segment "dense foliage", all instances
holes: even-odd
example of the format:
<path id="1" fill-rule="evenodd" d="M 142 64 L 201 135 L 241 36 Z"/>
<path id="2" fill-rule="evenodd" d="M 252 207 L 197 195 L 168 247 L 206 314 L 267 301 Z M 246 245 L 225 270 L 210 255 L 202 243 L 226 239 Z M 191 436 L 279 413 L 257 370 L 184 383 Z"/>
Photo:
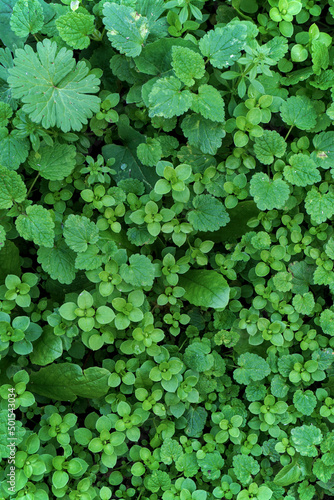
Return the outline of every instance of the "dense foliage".
<path id="1" fill-rule="evenodd" d="M 334 126 L 334 48 L 332 44 L 334 2 L 322 0 L 142 0 L 88 1 L 0 0 L 0 265 L 0 499 L 129 500 L 318 500 L 334 495 L 334 304 Z M 8 402 L 15 399 L 15 487 L 11 486 L 11 457 Z"/>

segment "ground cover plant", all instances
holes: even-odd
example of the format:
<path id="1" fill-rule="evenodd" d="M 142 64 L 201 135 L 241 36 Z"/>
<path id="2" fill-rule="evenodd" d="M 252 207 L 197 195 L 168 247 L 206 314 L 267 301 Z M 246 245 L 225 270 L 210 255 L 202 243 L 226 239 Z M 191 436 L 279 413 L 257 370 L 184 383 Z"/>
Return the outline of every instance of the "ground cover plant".
<path id="1" fill-rule="evenodd" d="M 334 3 L 320 0 L 234 0 L 226 2 L 198 0 L 146 0 L 88 1 L 0 0 L 0 459 L 0 499 L 129 500 L 319 500 L 334 496 L 334 304 L 334 126 L 334 50 L 333 45 Z"/>

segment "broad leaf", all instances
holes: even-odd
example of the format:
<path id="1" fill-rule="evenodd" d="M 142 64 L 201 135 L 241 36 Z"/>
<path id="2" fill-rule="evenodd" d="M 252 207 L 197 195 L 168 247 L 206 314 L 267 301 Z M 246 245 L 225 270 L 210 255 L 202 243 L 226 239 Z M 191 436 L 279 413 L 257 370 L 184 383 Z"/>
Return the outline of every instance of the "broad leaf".
<path id="1" fill-rule="evenodd" d="M 229 287 L 224 277 L 220 274 L 214 271 L 208 270 L 192 270 L 179 277 L 179 285 L 185 289 L 184 298 L 192 304 L 196 306 L 209 307 L 216 309 L 224 309 L 228 303 L 229 299 Z"/>

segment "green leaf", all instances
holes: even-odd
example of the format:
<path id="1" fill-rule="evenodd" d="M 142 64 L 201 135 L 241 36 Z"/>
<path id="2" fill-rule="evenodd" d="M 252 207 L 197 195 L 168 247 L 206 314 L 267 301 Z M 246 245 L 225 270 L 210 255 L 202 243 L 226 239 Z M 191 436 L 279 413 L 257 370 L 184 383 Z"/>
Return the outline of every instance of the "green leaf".
<path id="1" fill-rule="evenodd" d="M 273 163 L 275 157 L 281 158 L 285 153 L 287 145 L 285 141 L 281 135 L 277 131 L 264 130 L 263 135 L 255 138 L 254 151 L 257 159 L 262 163 L 266 165 Z"/>
<path id="2" fill-rule="evenodd" d="M 200 79 L 204 76 L 205 70 L 205 66 L 204 61 L 201 55 L 190 49 L 185 47 L 173 46 L 172 49 L 172 66 L 174 70 L 176 75 L 183 83 L 189 87 L 195 84 L 194 78 Z"/>
<path id="3" fill-rule="evenodd" d="M 210 452 L 205 454 L 207 455 L 203 458 L 197 460 L 200 467 L 204 477 L 212 481 L 213 481 L 219 478 L 223 467 L 225 462 L 221 455 L 218 451 Z"/>
<path id="4" fill-rule="evenodd" d="M 43 26 L 44 22 L 43 10 L 41 4 L 36 0 L 17 0 L 14 6 L 12 14 L 10 20 L 10 26 L 13 31 L 18 37 L 22 38 L 26 38 L 30 33 L 34 34 L 41 30 Z"/>
<path id="5" fill-rule="evenodd" d="M 287 181 L 294 185 L 301 186 L 313 185 L 321 180 L 321 175 L 317 168 L 316 164 L 309 156 L 300 153 L 290 156 L 289 161 L 290 165 L 286 165 L 284 168 L 284 176 Z"/>
<path id="6" fill-rule="evenodd" d="M 219 91 L 211 85 L 204 84 L 206 85 L 201 85 L 198 89 L 198 94 L 193 94 L 193 101 L 191 107 L 191 109 L 197 113 L 201 114 L 204 118 L 208 119 L 214 122 L 218 122 L 223 123 L 225 120 L 224 102 L 221 96 Z"/>
<path id="7" fill-rule="evenodd" d="M 129 265 L 123 263 L 120 268 L 120 275 L 124 281 L 136 287 L 152 286 L 154 281 L 155 273 L 154 266 L 148 257 L 144 255 L 136 254 L 132 254 L 129 259 Z"/>
<path id="8" fill-rule="evenodd" d="M 20 276 L 21 272 L 20 263 L 21 262 L 19 249 L 16 246 L 11 240 L 7 240 L 3 246 L 0 251 L 0 280 L 4 280 L 10 274 L 14 274 Z"/>
<path id="9" fill-rule="evenodd" d="M 327 69 L 329 65 L 329 57 L 328 48 L 324 42 L 320 40 L 312 40 L 312 49 L 311 53 L 313 66 L 312 65 L 313 72 L 317 75 L 321 75 L 322 71 Z"/>
<path id="10" fill-rule="evenodd" d="M 54 223 L 50 212 L 46 209 L 39 205 L 31 205 L 26 208 L 25 213 L 18 216 L 15 223 L 17 230 L 21 237 L 28 241 L 32 241 L 37 245 L 50 248 L 53 246 L 54 234 Z"/>
<path id="11" fill-rule="evenodd" d="M 158 139 L 152 138 L 147 138 L 145 143 L 141 143 L 137 148 L 137 155 L 142 164 L 148 166 L 155 166 L 162 156 L 162 151 L 160 143 Z"/>
<path id="12" fill-rule="evenodd" d="M 10 170 L 16 170 L 19 168 L 20 164 L 24 162 L 28 156 L 29 152 L 29 143 L 28 139 L 24 138 L 18 138 L 14 131 L 9 134 L 7 129 L 1 127 L 0 132 L 0 140 L 1 144 L 0 153 L 0 164 Z"/>
<path id="13" fill-rule="evenodd" d="M 89 220 L 87 217 L 78 215 L 70 214 L 66 220 L 64 225 L 64 229 L 63 233 L 66 243 L 70 248 L 76 252 L 83 252 L 87 250 L 89 244 L 93 244 L 97 242 L 99 238 L 99 231 L 95 223 Z"/>
<path id="14" fill-rule="evenodd" d="M 61 16 L 56 19 L 56 26 L 61 37 L 67 44 L 75 49 L 84 49 L 88 47 L 90 43 L 89 35 L 93 33 L 95 29 L 94 22 L 94 16 L 84 13 L 71 11 L 66 14 Z"/>
<path id="15" fill-rule="evenodd" d="M 5 46 L 12 50 L 15 44 L 16 47 L 20 46 L 24 41 L 14 33 L 10 27 L 10 19 L 13 12 L 13 9 L 17 1 L 18 0 L 0 0 L 0 38 Z"/>
<path id="16" fill-rule="evenodd" d="M 272 210 L 273 208 L 282 209 L 287 201 L 289 197 L 290 192 L 288 184 L 284 181 L 280 179 L 271 180 L 266 173 L 255 173 L 250 182 L 250 193 L 254 198 L 254 200 L 260 210 Z"/>
<path id="17" fill-rule="evenodd" d="M 321 443 L 323 438 L 322 433 L 318 428 L 311 424 L 312 425 L 305 425 L 298 427 L 294 427 L 291 431 L 291 441 L 297 452 L 299 452 L 302 456 L 315 457 L 318 455 L 318 449 L 315 447 Z"/>
<path id="18" fill-rule="evenodd" d="M 202 406 L 196 407 L 191 406 L 185 413 L 184 417 L 187 423 L 184 431 L 187 436 L 192 437 L 200 437 L 204 428 L 207 417 L 207 412 Z"/>
<path id="19" fill-rule="evenodd" d="M 287 99 L 282 105 L 280 109 L 280 114 L 283 121 L 290 126 L 295 126 L 301 130 L 309 130 L 315 127 L 316 123 L 317 115 L 311 100 L 305 96 L 294 96 Z"/>
<path id="20" fill-rule="evenodd" d="M 256 354 L 252 353 L 243 353 L 238 359 L 238 364 L 240 368 L 235 369 L 233 375 L 236 381 L 240 384 L 248 384 L 252 381 L 258 381 L 264 379 L 271 371 L 269 366 L 267 362 L 261 357 Z"/>
<path id="21" fill-rule="evenodd" d="M 304 294 L 309 291 L 309 285 L 313 283 L 313 278 L 314 266 L 311 266 L 304 261 L 298 262 L 293 262 L 289 264 L 289 271 L 292 275 L 292 291 L 295 293 Z"/>
<path id="22" fill-rule="evenodd" d="M 153 86 L 149 96 L 149 117 L 159 116 L 163 116 L 166 118 L 171 118 L 174 116 L 179 116 L 186 112 L 190 107 L 193 100 L 193 96 L 189 90 L 181 90 L 182 86 L 181 82 L 175 76 L 169 76 L 171 77 L 160 78 Z"/>
<path id="23" fill-rule="evenodd" d="M 94 74 L 88 74 L 89 70 L 84 61 L 77 62 L 73 57 L 73 52 L 64 48 L 58 50 L 56 43 L 44 38 L 43 42 L 37 42 L 37 53 L 27 44 L 24 49 L 15 50 L 14 67 L 8 70 L 10 74 L 8 81 L 12 89 L 13 97 L 21 99 L 24 104 L 22 108 L 24 112 L 28 114 L 33 122 L 40 123 L 46 129 L 56 126 L 65 132 L 72 130 L 79 131 L 99 109 L 100 98 L 89 94 L 97 93 L 100 80 Z"/>
<path id="24" fill-rule="evenodd" d="M 48 180 L 62 180 L 71 174 L 76 164 L 76 149 L 74 145 L 61 144 L 57 142 L 54 142 L 53 146 L 49 146 L 45 143 L 43 143 L 37 152 L 31 152 L 28 160 L 29 166 L 35 170 L 39 171 L 42 177 Z"/>
<path id="25" fill-rule="evenodd" d="M 319 191 L 316 187 L 312 187 L 310 191 L 307 193 L 305 201 L 305 207 L 306 211 L 317 224 L 320 224 L 331 218 L 334 213 L 334 193 L 330 192 L 324 194 Z"/>
<path id="26" fill-rule="evenodd" d="M 41 369 L 37 372 L 33 372 L 30 376 L 29 389 L 32 392 L 46 397 L 52 399 L 63 401 L 74 401 L 77 397 L 90 398 L 98 398 L 104 396 L 108 391 L 108 380 L 110 373 L 108 369 L 97 367 L 92 367 L 82 370 L 79 365 L 68 363 L 58 363 Z"/>
<path id="27" fill-rule="evenodd" d="M 212 354 L 210 354 L 210 347 L 203 343 L 198 341 L 199 342 L 195 342 L 187 347 L 184 354 L 184 363 L 190 368 L 201 373 L 211 369 L 214 363 L 214 358 Z"/>
<path id="28" fill-rule="evenodd" d="M 0 127 L 6 127 L 8 124 L 9 120 L 12 116 L 13 115 L 13 111 L 11 107 L 8 103 L 0 101 Z"/>
<path id="29" fill-rule="evenodd" d="M 320 316 L 320 325 L 324 333 L 331 336 L 334 336 L 334 313 L 333 311 L 329 309 L 324 309 L 326 310 L 323 310 Z"/>
<path id="30" fill-rule="evenodd" d="M 124 5 L 118 5 L 115 3 L 108 2 L 104 4 L 103 12 L 104 16 L 103 21 L 107 30 L 107 35 L 113 47 L 115 48 L 128 57 L 136 57 L 141 53 L 143 45 L 149 33 L 148 22 L 147 18 L 137 13 L 135 9 Z"/>
<path id="31" fill-rule="evenodd" d="M 63 284 L 71 284 L 74 280 L 76 275 L 75 262 L 75 253 L 68 247 L 63 239 L 56 241 L 56 245 L 51 248 L 40 247 L 37 252 L 37 260 L 41 265 L 43 270 L 48 273 L 53 280 L 57 280 Z"/>
<path id="32" fill-rule="evenodd" d="M 167 472 L 166 472 L 159 470 L 154 470 L 151 475 L 147 476 L 145 479 L 145 485 L 151 492 L 155 493 L 159 491 L 161 488 L 164 492 L 165 491 L 169 490 L 171 486 L 171 480 Z"/>
<path id="33" fill-rule="evenodd" d="M 253 457 L 244 455 L 234 455 L 233 458 L 233 462 L 234 472 L 237 478 L 243 485 L 247 485 L 251 482 L 252 476 L 255 476 L 259 472 L 260 468 L 259 464 Z"/>
<path id="34" fill-rule="evenodd" d="M 180 276 L 179 281 L 179 285 L 185 289 L 184 299 L 196 306 L 211 307 L 215 309 L 224 309 L 228 303 L 229 299 L 229 287 L 224 277 L 220 274 L 211 270 L 192 270 Z"/>
<path id="35" fill-rule="evenodd" d="M 293 402 L 297 410 L 304 415 L 310 416 L 313 412 L 317 404 L 317 400 L 314 394 L 311 390 L 301 391 L 303 390 L 297 390 L 293 397 Z"/>
<path id="36" fill-rule="evenodd" d="M 313 139 L 313 143 L 315 150 L 311 155 L 312 160 L 320 167 L 327 169 L 333 167 L 334 155 L 334 132 L 332 131 L 330 132 L 323 132 L 316 135 Z"/>
<path id="37" fill-rule="evenodd" d="M 208 31 L 200 40 L 199 47 L 203 55 L 209 59 L 212 66 L 220 69 L 228 67 L 234 64 L 240 57 L 240 52 L 246 44 L 247 30 L 246 26 L 241 24 L 235 25 L 228 25 L 223 28 L 219 27 L 214 30 Z"/>
<path id="38" fill-rule="evenodd" d="M 179 442 L 175 440 L 170 438 L 166 438 L 163 442 L 160 449 L 160 457 L 163 463 L 170 465 L 172 462 L 177 460 L 183 453 L 183 449 Z"/>
<path id="39" fill-rule="evenodd" d="M 61 337 L 55 335 L 50 327 L 46 327 L 42 335 L 33 345 L 33 352 L 29 354 L 30 360 L 33 364 L 43 366 L 47 365 L 51 363 L 62 355 L 63 351 L 63 347 Z"/>
<path id="40" fill-rule="evenodd" d="M 27 192 L 26 187 L 20 176 L 16 172 L 8 170 L 0 165 L 0 209 L 8 209 L 12 207 L 14 202 L 21 203 L 26 197 Z"/>
<path id="41" fill-rule="evenodd" d="M 187 217 L 188 220 L 196 230 L 203 231 L 215 231 L 224 226 L 229 222 L 230 218 L 223 204 L 216 198 L 210 195 L 203 195 L 195 196 L 192 203 L 194 208 L 195 209 L 188 212 Z"/>
<path id="42" fill-rule="evenodd" d="M 312 292 L 308 292 L 302 295 L 298 294 L 293 297 L 292 303 L 296 311 L 301 314 L 308 315 L 312 315 L 312 314 L 315 304 L 314 298 Z"/>
<path id="43" fill-rule="evenodd" d="M 274 483 L 279 486 L 283 487 L 288 486 L 292 484 L 296 484 L 297 483 L 299 479 L 301 474 L 301 470 L 298 466 L 295 460 L 289 464 L 283 467 L 276 475 L 274 479 Z"/>
<path id="44" fill-rule="evenodd" d="M 324 483 L 328 483 L 331 479 L 333 475 L 333 466 L 331 465 L 329 466 L 324 464 L 322 460 L 318 459 L 314 462 L 314 463 L 312 471 L 316 476 L 318 479 Z"/>
<path id="45" fill-rule="evenodd" d="M 190 145 L 200 149 L 204 153 L 215 155 L 217 153 L 217 149 L 221 146 L 222 140 L 226 134 L 223 124 L 211 121 L 198 114 L 188 114 L 183 120 L 181 126 L 183 133 L 188 140 Z"/>

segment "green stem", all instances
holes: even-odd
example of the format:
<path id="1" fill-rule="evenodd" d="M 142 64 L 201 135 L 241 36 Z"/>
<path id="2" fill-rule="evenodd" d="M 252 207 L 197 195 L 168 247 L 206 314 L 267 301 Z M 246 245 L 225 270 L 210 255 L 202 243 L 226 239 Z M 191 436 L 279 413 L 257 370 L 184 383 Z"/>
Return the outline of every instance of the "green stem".
<path id="1" fill-rule="evenodd" d="M 286 135 L 284 139 L 286 141 L 292 130 L 294 126 L 295 125 L 291 125 L 291 126 Z"/>
<path id="2" fill-rule="evenodd" d="M 28 198 L 31 191 L 36 182 L 40 175 L 40 173 L 38 173 L 31 185 L 29 189 L 27 194 L 27 198 Z"/>

